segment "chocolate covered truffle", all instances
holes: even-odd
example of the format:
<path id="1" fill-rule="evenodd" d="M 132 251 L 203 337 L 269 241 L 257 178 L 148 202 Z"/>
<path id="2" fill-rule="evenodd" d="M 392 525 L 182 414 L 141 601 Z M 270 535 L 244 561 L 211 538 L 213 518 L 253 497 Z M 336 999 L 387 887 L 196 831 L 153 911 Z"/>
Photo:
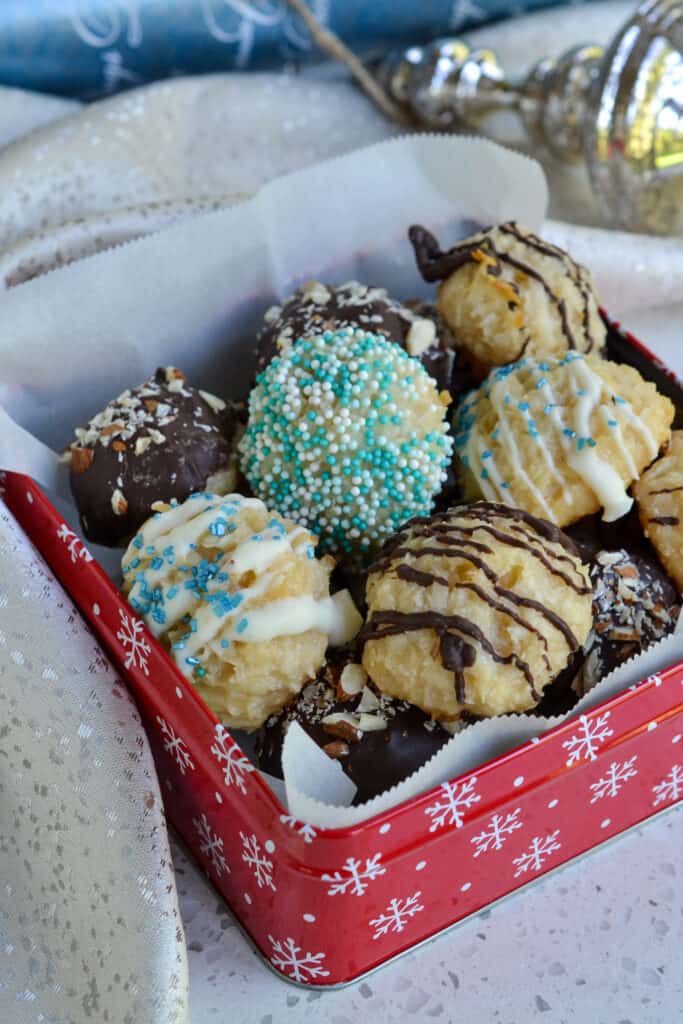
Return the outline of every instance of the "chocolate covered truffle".
<path id="1" fill-rule="evenodd" d="M 571 533 L 584 558 L 590 565 L 590 576 L 593 587 L 593 626 L 584 646 L 585 658 L 578 684 L 580 690 L 587 690 L 622 663 L 639 654 L 674 630 L 680 610 L 680 600 L 675 586 L 640 530 L 636 513 L 632 513 L 615 528 L 590 518 L 572 528 Z"/>
<path id="2" fill-rule="evenodd" d="M 76 438 L 65 454 L 70 463 L 70 483 L 85 535 L 91 541 L 112 547 L 123 546 L 149 516 L 156 502 L 182 502 L 193 492 L 209 489 L 224 493 L 234 490 L 237 470 L 236 443 L 239 427 L 238 410 L 213 395 L 190 386 L 182 372 L 174 367 L 158 368 L 154 376 L 138 387 L 127 390 L 75 432 Z"/>
<path id="3" fill-rule="evenodd" d="M 355 805 L 365 802 L 404 780 L 430 759 L 451 738 L 449 732 L 414 705 L 385 696 L 371 686 L 361 666 L 350 661 L 341 664 L 338 660 L 326 664 L 315 681 L 307 685 L 297 699 L 285 707 L 282 713 L 269 719 L 260 734 L 257 749 L 259 769 L 277 777 L 282 778 L 281 754 L 285 736 L 290 724 L 296 721 L 328 756 L 339 761 L 346 775 L 356 784 Z"/>
<path id="4" fill-rule="evenodd" d="M 433 313 L 433 309 L 418 304 L 412 308 L 390 297 L 385 289 L 364 285 L 354 280 L 337 286 L 311 280 L 300 287 L 283 304 L 270 307 L 265 316 L 265 323 L 257 339 L 257 367 L 260 371 L 277 355 L 281 354 L 299 338 L 310 337 L 329 331 L 360 328 L 367 332 L 379 334 L 403 347 L 410 355 L 420 359 L 428 373 L 435 378 L 440 389 L 449 388 L 454 366 L 451 334 Z"/>

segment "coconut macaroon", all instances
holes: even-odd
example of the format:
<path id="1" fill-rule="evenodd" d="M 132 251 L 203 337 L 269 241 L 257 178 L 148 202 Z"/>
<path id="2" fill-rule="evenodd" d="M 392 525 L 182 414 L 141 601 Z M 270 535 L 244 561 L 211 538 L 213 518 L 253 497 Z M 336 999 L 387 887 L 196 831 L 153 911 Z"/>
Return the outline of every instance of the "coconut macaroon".
<path id="1" fill-rule="evenodd" d="M 459 343 L 486 367 L 505 365 L 525 356 L 530 358 L 561 357 L 570 349 L 585 353 L 596 352 L 603 346 L 606 333 L 590 272 L 571 258 L 567 252 L 543 240 L 516 222 L 509 222 L 475 234 L 443 253 L 433 235 L 417 225 L 409 230 L 421 275 L 428 281 L 440 281 L 437 308 Z"/>
<path id="2" fill-rule="evenodd" d="M 230 727 L 253 730 L 278 711 L 320 670 L 328 643 L 341 645 L 353 639 L 362 622 L 347 591 L 329 596 L 329 576 L 334 564 L 332 558 L 315 558 L 316 538 L 303 528 L 269 511 L 260 500 L 233 494 L 223 497 L 201 493 L 148 519 L 129 546 L 123 560 L 123 591 L 133 608 L 143 616 L 152 632 L 166 645 L 180 670 L 192 681 L 213 712 Z"/>
<path id="3" fill-rule="evenodd" d="M 640 520 L 645 534 L 654 546 L 658 556 L 677 585 L 679 591 L 683 592 L 683 431 L 674 431 L 668 449 L 641 478 L 634 490 Z"/>
<path id="4" fill-rule="evenodd" d="M 563 360 L 545 360 L 537 363 L 526 360 L 492 372 L 483 385 L 461 404 L 454 422 L 455 442 L 466 499 L 484 498 L 519 507 L 563 527 L 602 509 L 604 521 L 613 521 L 626 514 L 634 503 L 626 490 L 669 439 L 674 410 L 672 403 L 632 367 L 569 352 Z"/>
<path id="5" fill-rule="evenodd" d="M 320 538 L 321 549 L 360 563 L 408 518 L 428 512 L 446 477 L 452 446 L 446 421 L 446 410 L 451 398 L 447 391 L 437 392 L 435 384 L 418 361 L 389 340 L 360 330 L 342 330 L 296 341 L 262 372 L 250 395 L 248 424 L 240 445 L 242 471 L 255 493 L 277 511 L 312 529 Z"/>
<path id="6" fill-rule="evenodd" d="M 464 711 L 485 716 L 526 711 L 540 702 L 544 688 L 562 671 L 587 638 L 591 625 L 592 591 L 587 570 L 571 541 L 559 529 L 522 511 L 490 503 L 476 503 L 427 518 L 413 520 L 389 542 L 370 572 L 367 585 L 368 618 L 361 633 L 362 663 L 373 683 L 385 694 L 414 703 L 439 720 L 454 720 Z"/>

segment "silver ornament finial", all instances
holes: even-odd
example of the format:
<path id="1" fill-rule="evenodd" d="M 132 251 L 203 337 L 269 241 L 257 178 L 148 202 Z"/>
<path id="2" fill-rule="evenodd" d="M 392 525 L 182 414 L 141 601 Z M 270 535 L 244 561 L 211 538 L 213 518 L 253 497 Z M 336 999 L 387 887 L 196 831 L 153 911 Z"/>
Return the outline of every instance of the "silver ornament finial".
<path id="1" fill-rule="evenodd" d="M 472 50 L 461 40 L 447 39 L 387 56 L 376 71 L 385 89 L 418 123 L 433 130 L 480 129 L 490 114 L 510 109 L 519 115 L 529 136 L 564 161 L 586 161 L 596 198 L 611 224 L 628 229 L 663 234 L 683 233 L 683 0 L 645 0 L 606 50 L 596 45 L 575 47 L 557 59 L 543 59 L 520 82 L 507 79 L 493 52 L 484 49 Z"/>

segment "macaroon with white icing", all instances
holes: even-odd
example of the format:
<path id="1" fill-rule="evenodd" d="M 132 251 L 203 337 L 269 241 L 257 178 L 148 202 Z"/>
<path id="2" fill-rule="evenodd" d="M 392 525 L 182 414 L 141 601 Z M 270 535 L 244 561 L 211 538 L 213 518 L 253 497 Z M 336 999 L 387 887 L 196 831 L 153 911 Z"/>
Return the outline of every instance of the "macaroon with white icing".
<path id="1" fill-rule="evenodd" d="M 168 650 L 180 670 L 193 684 L 215 714 L 229 727 L 253 730 L 282 708 L 320 670 L 328 644 L 343 645 L 356 636 L 362 621 L 348 592 L 329 594 L 329 577 L 335 562 L 329 557 L 315 557 L 316 537 L 304 528 L 268 510 L 260 500 L 233 494 L 223 497 L 198 492 L 181 504 L 155 514 L 134 537 L 123 559 L 123 593 Z"/>
<path id="2" fill-rule="evenodd" d="M 481 387 L 471 393 L 460 406 L 454 421 L 455 443 L 466 500 L 481 498 L 520 508 L 562 527 L 601 510 L 606 522 L 617 520 L 628 512 L 634 502 L 627 490 L 670 439 L 674 405 L 632 367 L 572 352 L 560 360 L 552 359 L 536 362 L 525 359 L 492 372 Z"/>

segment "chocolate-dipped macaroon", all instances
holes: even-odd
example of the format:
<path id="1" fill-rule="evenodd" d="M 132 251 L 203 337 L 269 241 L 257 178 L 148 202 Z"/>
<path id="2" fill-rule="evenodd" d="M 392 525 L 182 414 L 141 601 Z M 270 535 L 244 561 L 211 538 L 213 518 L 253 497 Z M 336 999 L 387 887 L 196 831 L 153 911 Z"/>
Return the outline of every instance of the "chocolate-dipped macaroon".
<path id="1" fill-rule="evenodd" d="M 596 517 L 590 517 L 573 526 L 569 532 L 590 567 L 590 576 L 593 587 L 593 626 L 584 646 L 585 659 L 578 685 L 579 690 L 587 691 L 617 667 L 674 631 L 680 611 L 680 600 L 676 587 L 657 558 L 650 544 L 644 537 L 635 511 L 615 524 L 605 524 Z"/>
<path id="2" fill-rule="evenodd" d="M 229 406 L 219 398 L 190 386 L 182 372 L 174 367 L 158 368 L 155 375 L 138 387 L 127 390 L 75 432 L 76 439 L 67 450 L 66 457 L 70 463 L 70 481 L 85 536 L 93 542 L 113 547 L 122 546 L 151 515 L 156 502 L 182 502 L 192 493 L 205 490 L 227 493 L 235 489 L 237 466 L 235 448 L 239 430 L 239 414 L 236 406 Z"/>
<path id="3" fill-rule="evenodd" d="M 338 654 L 322 668 L 316 680 L 305 687 L 300 695 L 277 716 L 273 716 L 261 730 L 257 747 L 259 769 L 282 779 L 281 755 L 285 736 L 290 724 L 296 721 L 329 757 L 339 761 L 345 773 L 358 788 L 353 803 L 358 805 L 384 792 L 408 777 L 429 760 L 451 737 L 451 733 L 413 705 L 384 696 L 370 685 L 362 667 L 345 655 Z"/>
<path id="4" fill-rule="evenodd" d="M 433 315 L 433 307 L 417 304 L 412 308 L 390 297 L 386 290 L 352 281 L 339 285 L 327 285 L 315 280 L 300 286 L 282 305 L 273 306 L 266 312 L 264 325 L 257 339 L 257 367 L 259 371 L 301 337 L 309 337 L 329 331 L 359 327 L 370 333 L 379 334 L 400 345 L 411 355 L 420 359 L 428 373 L 435 379 L 440 389 L 450 390 L 455 361 L 450 332 L 446 331 L 442 322 Z"/>

